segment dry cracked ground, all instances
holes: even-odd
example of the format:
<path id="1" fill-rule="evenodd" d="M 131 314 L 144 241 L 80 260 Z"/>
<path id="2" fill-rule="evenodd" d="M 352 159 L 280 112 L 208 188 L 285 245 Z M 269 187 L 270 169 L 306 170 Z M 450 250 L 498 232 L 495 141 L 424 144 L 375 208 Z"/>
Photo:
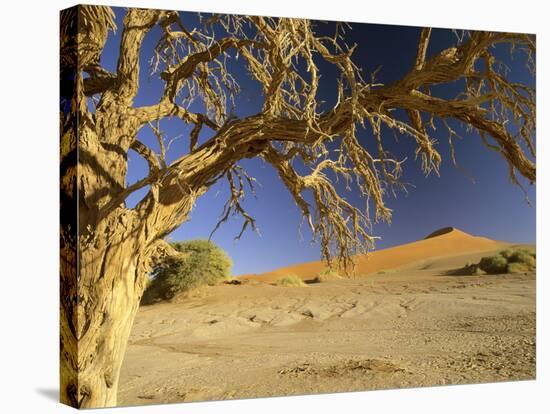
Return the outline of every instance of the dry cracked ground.
<path id="1" fill-rule="evenodd" d="M 207 288 L 177 302 L 142 307 L 137 316 L 123 366 L 119 391 L 119 405 L 129 405 L 287 395 L 533 379 L 535 375 L 535 274 L 467 276 L 447 276 L 444 270 L 453 263 L 442 261 L 351 279 L 345 279 L 299 287 L 278 287 L 265 283 L 249 281 L 240 285 L 222 285 Z"/>

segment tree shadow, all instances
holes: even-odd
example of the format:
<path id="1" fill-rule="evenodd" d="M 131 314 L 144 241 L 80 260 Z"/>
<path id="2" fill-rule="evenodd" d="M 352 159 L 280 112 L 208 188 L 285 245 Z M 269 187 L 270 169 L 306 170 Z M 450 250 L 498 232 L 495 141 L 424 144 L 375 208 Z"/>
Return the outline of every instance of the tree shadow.
<path id="1" fill-rule="evenodd" d="M 55 402 L 59 402 L 59 390 L 56 388 L 38 388 L 37 390 L 36 388 L 36 392 L 44 397 L 49 400 Z"/>
<path id="2" fill-rule="evenodd" d="M 442 276 L 472 276 L 472 272 L 467 269 L 463 267 L 462 268 L 458 268 L 449 270 L 442 273 Z"/>
<path id="3" fill-rule="evenodd" d="M 485 275 L 487 272 L 482 271 L 477 264 L 468 264 L 460 268 L 451 269 L 447 271 L 442 274 L 444 276 L 478 276 Z"/>

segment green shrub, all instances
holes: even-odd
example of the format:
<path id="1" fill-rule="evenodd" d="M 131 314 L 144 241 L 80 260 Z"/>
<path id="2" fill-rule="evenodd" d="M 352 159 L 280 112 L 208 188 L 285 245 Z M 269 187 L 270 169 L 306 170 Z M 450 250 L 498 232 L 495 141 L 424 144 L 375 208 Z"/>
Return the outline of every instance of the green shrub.
<path id="1" fill-rule="evenodd" d="M 530 268 L 527 264 L 523 263 L 515 262 L 511 262 L 513 263 L 508 263 L 507 268 L 507 272 L 510 273 L 523 273 L 527 272 L 531 269 Z"/>
<path id="2" fill-rule="evenodd" d="M 484 271 L 489 274 L 499 274 L 507 272 L 507 262 L 506 258 L 500 255 L 495 256 L 483 257 L 478 265 L 480 269 Z"/>
<path id="3" fill-rule="evenodd" d="M 498 255 L 486 257 L 483 257 L 478 264 L 467 263 L 464 267 L 453 272 L 454 274 L 465 275 L 478 275 L 486 273 L 491 274 L 514 273 L 522 273 L 536 269 L 536 255 L 535 250 L 523 248 L 521 249 L 507 249 L 500 251 Z"/>
<path id="4" fill-rule="evenodd" d="M 232 261 L 226 253 L 212 242 L 207 240 L 194 240 L 192 241 L 171 243 L 173 248 L 183 254 L 177 257 L 173 256 L 168 257 L 155 268 L 152 278 L 143 296 L 143 303 L 149 303 L 159 300 L 171 299 L 177 294 L 207 284 L 214 284 L 231 277 Z"/>
<path id="5" fill-rule="evenodd" d="M 291 286 L 302 287 L 306 286 L 306 285 L 302 279 L 297 276 L 293 274 L 289 274 L 276 280 L 275 283 L 278 286 L 283 286 L 287 287 Z"/>
<path id="6" fill-rule="evenodd" d="M 532 252 L 524 249 L 521 249 L 514 252 L 509 256 L 508 261 L 511 263 L 520 263 L 525 264 L 529 268 L 534 268 L 536 265 L 536 260 Z"/>
<path id="7" fill-rule="evenodd" d="M 512 249 L 505 249 L 498 253 L 502 256 L 508 260 L 509 258 L 514 252 Z"/>

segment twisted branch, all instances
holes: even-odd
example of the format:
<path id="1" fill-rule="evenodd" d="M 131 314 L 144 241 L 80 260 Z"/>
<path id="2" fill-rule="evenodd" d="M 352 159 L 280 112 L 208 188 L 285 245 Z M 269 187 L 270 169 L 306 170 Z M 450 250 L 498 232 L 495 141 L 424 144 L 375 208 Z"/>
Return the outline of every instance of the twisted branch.
<path id="1" fill-rule="evenodd" d="M 495 45 L 505 43 L 524 57 L 527 67 L 534 70 L 535 43 L 530 35 L 484 32 L 466 32 L 455 45 L 429 58 L 427 52 L 432 30 L 424 28 L 420 33 L 415 60 L 409 73 L 389 86 L 366 80 L 354 61 L 355 46 L 345 43 L 345 25 L 336 24 L 334 36 L 318 36 L 312 21 L 298 19 L 216 15 L 202 19 L 200 26 L 188 28 L 176 12 L 132 11 L 127 14 L 117 75 L 106 73 L 93 60 L 89 67 L 90 79 L 85 86 L 87 93 L 119 94 L 129 105 L 138 88 L 138 53 L 145 30 L 132 26 L 133 15 L 137 13 L 148 29 L 158 23 L 163 33 L 153 52 L 150 67 L 166 84 L 158 104 L 128 110 L 139 128 L 173 115 L 193 126 L 189 135 L 189 150 L 168 166 L 164 161 L 164 153 L 154 157 L 135 138 L 131 146 L 150 163 L 150 176 L 126 189 L 123 194 L 154 182 L 156 189 L 135 208 L 160 236 L 178 225 L 180 213 L 189 207 L 189 198 L 198 196 L 220 178 L 225 177 L 231 194 L 215 230 L 234 213 L 245 219 L 239 237 L 247 227 L 255 228 L 255 221 L 242 206 L 246 181 L 253 182 L 238 163 L 243 158 L 261 157 L 274 168 L 296 202 L 316 239 L 320 242 L 322 256 L 329 262 L 334 256 L 347 268 L 351 263 L 351 257 L 372 247 L 375 239 L 368 230 L 378 220 L 391 221 L 391 211 L 385 204 L 386 193 L 405 187 L 400 178 L 405 160 L 398 160 L 386 150 L 383 129 L 388 128 L 413 139 L 425 173 L 438 173 L 442 157 L 429 131 L 437 119 L 447 126 L 451 138 L 456 135 L 446 121 L 454 119 L 477 131 L 483 143 L 491 150 L 498 151 L 508 164 L 512 182 L 519 184 L 518 173 L 532 182 L 536 181 L 535 152 L 535 90 L 527 85 L 509 81 L 504 64 L 498 61 L 492 50 Z M 260 85 L 264 95 L 261 110 L 256 114 L 240 119 L 234 116 L 234 105 L 240 89 L 228 62 L 241 59 L 249 77 Z M 319 84 L 322 74 L 321 63 L 333 66 L 339 74 L 336 102 L 329 108 L 319 102 Z M 465 87 L 455 98 L 444 99 L 432 94 L 432 86 L 463 80 Z M 365 208 L 359 209 L 338 192 L 337 180 L 341 180 L 346 191 L 354 190 L 365 199 Z M 197 139 L 205 126 L 212 131 L 213 136 L 200 146 Z M 395 109 L 403 109 L 409 116 L 405 121 L 395 116 Z M 364 139 L 374 139 L 376 151 L 367 150 Z M 206 109 L 202 113 L 189 110 L 197 102 Z M 298 173 L 293 163 L 300 163 L 304 172 Z M 370 135 L 357 132 L 363 128 L 370 130 Z"/>

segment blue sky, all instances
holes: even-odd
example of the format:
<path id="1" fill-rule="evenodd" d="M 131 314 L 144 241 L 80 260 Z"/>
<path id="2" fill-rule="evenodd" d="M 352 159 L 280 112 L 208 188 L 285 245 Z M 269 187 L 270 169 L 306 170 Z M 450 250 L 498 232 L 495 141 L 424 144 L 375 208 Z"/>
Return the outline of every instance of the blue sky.
<path id="1" fill-rule="evenodd" d="M 385 132 L 387 148 L 399 158 L 408 156 L 404 169 L 403 180 L 412 184 L 408 192 L 387 199 L 388 206 L 393 209 L 392 225 L 382 223 L 374 226 L 373 233 L 381 238 L 375 248 L 383 248 L 420 239 L 436 229 L 446 226 L 453 226 L 473 234 L 512 242 L 535 243 L 535 187 L 525 184 L 532 207 L 528 206 L 521 188 L 510 184 L 506 163 L 498 154 L 485 148 L 476 133 L 468 132 L 457 123 L 449 122 L 463 138 L 455 143 L 458 166 L 454 166 L 450 159 L 447 130 L 441 124 L 433 134 L 444 160 L 439 176 L 433 175 L 425 177 L 413 155 L 414 143 L 407 137 Z M 242 225 L 242 219 L 237 216 L 221 226 L 211 239 L 229 253 L 234 262 L 233 274 L 258 273 L 286 265 L 319 259 L 319 247 L 311 242 L 311 235 L 306 225 L 301 226 L 301 214 L 273 169 L 258 159 L 243 160 L 240 165 L 258 180 L 255 197 L 250 194 L 243 205 L 257 221 L 259 234 L 247 230 L 240 240 L 234 240 Z M 347 31 L 346 39 L 349 44 L 357 43 L 354 59 L 367 77 L 380 66 L 377 76 L 378 82 L 389 83 L 405 74 L 413 63 L 420 29 L 415 27 L 352 24 L 352 30 Z M 207 238 L 218 220 L 227 197 L 227 187 L 224 181 L 216 184 L 198 201 L 190 219 L 169 236 L 171 240 Z M 157 103 L 164 84 L 156 75 L 150 76 L 147 64 L 160 33 L 158 26 L 147 35 L 142 49 L 141 82 L 135 106 Z M 236 116 L 246 116 L 257 112 L 261 106 L 261 89 L 247 77 L 240 64 L 242 60 L 232 63 L 243 91 L 236 101 Z M 168 162 L 187 152 L 189 128 L 176 118 L 160 122 L 168 140 L 180 136 L 174 141 L 168 154 Z M 118 31 L 109 37 L 100 62 L 108 69 L 115 71 L 124 9 L 114 8 L 117 18 Z M 451 30 L 434 29 L 428 54 L 432 55 L 450 46 L 457 39 Z M 510 77 L 518 81 L 532 83 L 519 58 L 510 59 L 508 50 L 502 48 L 495 51 L 511 67 Z M 335 99 L 334 72 L 324 65 L 319 97 L 330 103 Z M 137 154 L 130 152 L 127 183 L 134 182 L 147 174 L 147 165 Z M 157 146 L 148 127 L 139 132 L 138 138 L 156 150 Z M 455 96 L 459 84 L 437 88 L 437 96 Z M 127 205 L 131 207 L 145 195 L 146 189 L 129 197 Z M 197 15 L 186 12 L 184 21 L 197 24 Z M 367 130 L 360 133 L 367 145 L 373 138 Z M 320 31 L 328 30 L 332 23 L 316 25 Z M 353 193 L 346 196 L 359 204 L 360 199 Z M 209 138 L 206 132 L 201 139 Z M 201 109 L 198 103 L 193 109 Z"/>

